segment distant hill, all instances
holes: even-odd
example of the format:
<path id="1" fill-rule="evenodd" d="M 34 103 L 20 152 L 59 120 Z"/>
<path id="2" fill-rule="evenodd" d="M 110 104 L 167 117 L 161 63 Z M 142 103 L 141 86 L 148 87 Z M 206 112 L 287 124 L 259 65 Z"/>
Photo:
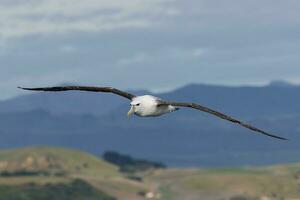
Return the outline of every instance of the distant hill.
<path id="1" fill-rule="evenodd" d="M 289 141 L 280 141 L 260 135 L 215 118 L 206 114 L 186 109 L 158 118 L 135 118 L 127 119 L 126 114 L 129 108 L 129 102 L 117 96 L 107 94 L 78 92 L 54 93 L 22 93 L 27 95 L 0 102 L 0 148 L 18 147 L 28 145 L 56 145 L 66 147 L 78 148 L 99 155 L 108 150 L 112 150 L 151 160 L 161 161 L 169 166 L 229 166 L 260 165 L 300 161 L 300 147 L 298 142 L 300 138 L 299 128 L 300 112 L 300 87 L 280 82 L 275 82 L 263 87 L 231 87 L 197 84 L 188 85 L 170 92 L 154 94 L 163 98 L 172 100 L 197 102 L 239 118 L 252 124 L 290 139 Z M 147 91 L 138 91 L 139 95 Z"/>
<path id="2" fill-rule="evenodd" d="M 157 169 L 162 169 L 167 167 L 162 163 L 159 163 L 154 161 L 150 161 L 142 159 L 134 158 L 128 155 L 124 155 L 117 152 L 111 151 L 107 151 L 102 156 L 104 160 L 108 162 L 116 165 L 119 166 L 121 172 L 129 173 L 144 172 L 148 170 Z"/>
<path id="3" fill-rule="evenodd" d="M 297 86 L 297 85 L 289 83 L 289 82 L 278 80 L 274 80 L 276 81 L 271 81 L 269 85 L 269 86 L 284 87 L 293 87 Z"/>

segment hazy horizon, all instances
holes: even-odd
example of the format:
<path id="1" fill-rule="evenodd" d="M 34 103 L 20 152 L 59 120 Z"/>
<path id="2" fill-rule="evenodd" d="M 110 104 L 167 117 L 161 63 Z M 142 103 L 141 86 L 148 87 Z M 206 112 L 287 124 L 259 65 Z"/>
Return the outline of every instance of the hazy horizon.
<path id="1" fill-rule="evenodd" d="M 285 86 L 283 85 L 294 86 L 299 86 L 299 84 L 288 81 L 282 80 L 271 80 L 270 82 L 264 83 L 258 84 L 260 83 L 254 84 L 239 84 L 235 85 L 227 84 L 223 84 L 203 83 L 200 82 L 196 83 L 189 83 L 185 84 L 172 88 L 148 89 L 150 88 L 118 88 L 120 89 L 128 91 L 136 91 L 143 90 L 148 91 L 152 93 L 164 93 L 174 91 L 180 88 L 182 88 L 191 85 L 207 85 L 211 86 L 230 87 L 264 87 L 272 85 L 278 85 Z M 0 101 L 3 101 L 13 99 L 16 97 L 22 96 L 25 94 L 30 94 L 35 92 L 31 92 L 25 91 L 20 90 L 18 94 L 5 98 L 0 99 Z M 44 87 L 63 85 L 80 85 L 76 83 L 77 82 L 73 82 L 71 83 L 61 83 L 50 85 L 52 84 L 44 85 L 40 85 Z M 82 83 L 81 85 L 84 85 L 91 86 L 91 84 L 86 84 Z M 92 86 L 109 86 L 107 85 L 99 85 L 95 85 Z M 27 86 L 21 86 L 24 87 L 32 87 L 29 85 L 25 85 Z M 112 87 L 114 87 L 113 84 Z"/>

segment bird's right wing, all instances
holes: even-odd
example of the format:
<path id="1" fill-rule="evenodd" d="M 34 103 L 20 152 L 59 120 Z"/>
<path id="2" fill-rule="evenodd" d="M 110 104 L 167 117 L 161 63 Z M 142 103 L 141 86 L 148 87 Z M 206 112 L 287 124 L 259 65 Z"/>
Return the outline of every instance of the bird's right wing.
<path id="1" fill-rule="evenodd" d="M 136 97 L 135 95 L 122 91 L 112 87 L 99 87 L 81 86 L 63 86 L 59 87 L 59 86 L 57 87 L 48 87 L 34 88 L 30 88 L 18 87 L 18 88 L 26 90 L 35 91 L 46 91 L 57 92 L 73 90 L 85 91 L 92 92 L 98 92 L 113 93 L 131 100 L 135 97 Z"/>
<path id="2" fill-rule="evenodd" d="M 287 140 L 286 138 L 280 137 L 266 132 L 251 125 L 238 120 L 231 117 L 227 115 L 217 111 L 211 109 L 200 105 L 198 104 L 192 103 L 174 102 L 165 101 L 159 100 L 158 105 L 158 106 L 163 105 L 169 105 L 181 107 L 186 107 L 195 109 L 211 114 L 220 118 L 231 122 L 242 126 L 255 132 L 257 132 L 271 137 L 283 140 Z"/>

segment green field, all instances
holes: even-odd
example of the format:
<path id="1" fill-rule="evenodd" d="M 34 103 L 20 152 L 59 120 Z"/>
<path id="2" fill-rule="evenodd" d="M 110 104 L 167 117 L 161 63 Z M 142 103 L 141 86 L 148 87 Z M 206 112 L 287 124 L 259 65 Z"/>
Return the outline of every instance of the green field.
<path id="1" fill-rule="evenodd" d="M 84 199 L 93 200 L 116 200 L 115 198 L 105 193 L 100 190 L 93 187 L 87 183 L 81 180 L 74 180 L 69 183 L 51 183 L 40 185 L 42 184 L 29 183 L 21 185 L 0 185 L 0 200 L 51 200 L 55 199 L 64 200 L 80 200 Z"/>
<path id="2" fill-rule="evenodd" d="M 31 147 L 29 148 L 0 151 L 0 200 L 8 200 L 12 199 L 21 200 L 29 200 L 34 199 L 44 200 L 53 199 L 53 194 L 57 199 L 66 200 L 92 199 L 107 200 L 113 199 L 126 200 L 144 200 L 147 193 L 152 192 L 157 199 L 170 200 L 273 200 L 300 200 L 300 165 L 294 164 L 277 166 L 254 168 L 233 168 L 211 169 L 170 169 L 150 170 L 136 174 L 128 174 L 120 173 L 118 167 L 103 161 L 97 157 L 80 151 L 68 149 L 45 147 Z M 141 180 L 136 180 L 128 178 L 134 175 L 141 178 Z"/>
<path id="3" fill-rule="evenodd" d="M 171 169 L 162 171 L 158 170 L 148 177 L 148 182 L 157 183 L 157 188 L 161 193 L 163 200 L 172 199 L 176 200 L 182 199 L 197 200 L 195 199 L 218 200 L 224 199 L 233 200 L 250 200 L 254 199 L 271 200 L 279 200 L 288 199 L 293 200 L 300 199 L 300 165 L 289 165 L 285 166 L 278 166 L 262 168 L 254 168 L 218 169 Z"/>

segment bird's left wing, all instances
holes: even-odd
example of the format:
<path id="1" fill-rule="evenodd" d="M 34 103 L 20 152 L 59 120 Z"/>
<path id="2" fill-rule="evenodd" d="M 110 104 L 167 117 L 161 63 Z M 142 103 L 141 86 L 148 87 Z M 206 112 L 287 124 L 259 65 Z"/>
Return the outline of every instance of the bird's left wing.
<path id="1" fill-rule="evenodd" d="M 26 90 L 37 91 L 47 91 L 58 92 L 63 91 L 76 90 L 92 92 L 98 92 L 113 93 L 131 100 L 135 97 L 136 97 L 135 95 L 122 91 L 112 87 L 99 87 L 81 86 L 59 86 L 57 87 L 48 87 L 34 88 L 30 88 L 18 87 L 18 88 Z"/>
<path id="2" fill-rule="evenodd" d="M 160 100 L 158 100 L 158 106 L 163 105 L 169 105 L 181 107 L 186 107 L 196 109 L 211 114 L 220 118 L 231 122 L 242 126 L 253 131 L 269 136 L 275 138 L 283 140 L 287 140 L 286 138 L 280 137 L 266 132 L 251 125 L 238 120 L 231 117 L 227 115 L 217 111 L 211 109 L 200 105 L 199 104 L 191 103 L 176 102 L 172 102 Z"/>

